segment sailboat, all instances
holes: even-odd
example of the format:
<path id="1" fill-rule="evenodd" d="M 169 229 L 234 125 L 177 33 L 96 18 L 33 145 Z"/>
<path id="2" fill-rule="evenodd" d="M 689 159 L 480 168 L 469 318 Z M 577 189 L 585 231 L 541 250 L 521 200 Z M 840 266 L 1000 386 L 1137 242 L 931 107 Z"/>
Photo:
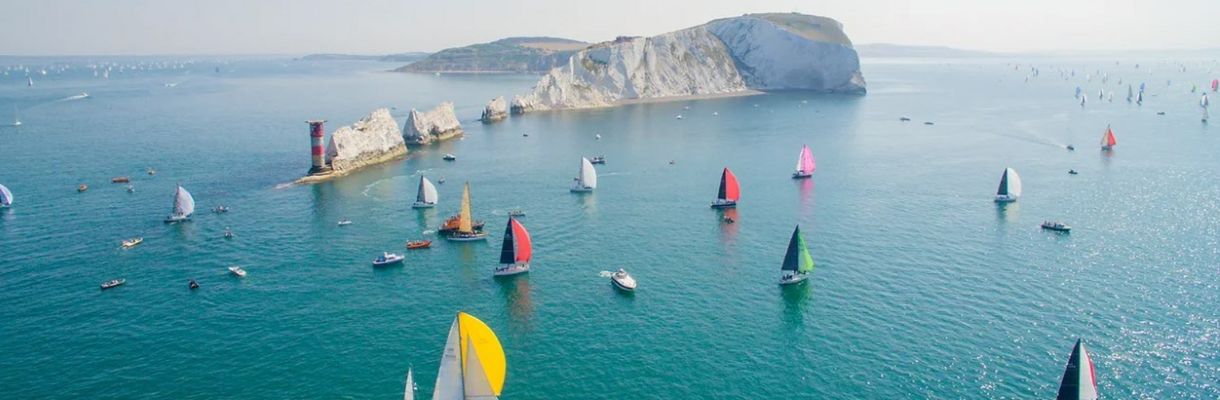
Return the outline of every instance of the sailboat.
<path id="1" fill-rule="evenodd" d="M 438 193 L 436 187 L 426 177 L 421 176 L 418 188 L 416 201 L 413 203 L 412 208 L 418 209 L 427 208 L 433 208 L 438 200 Z"/>
<path id="2" fill-rule="evenodd" d="M 522 224 L 515 219 L 510 217 L 506 227 L 500 259 L 500 266 L 494 270 L 494 276 L 507 276 L 529 272 L 529 262 L 532 257 L 532 243 L 528 232 Z"/>
<path id="3" fill-rule="evenodd" d="M 1208 97 L 1205 92 L 1201 97 L 1199 102 L 1200 106 L 1204 108 L 1208 107 L 1210 103 Z"/>
<path id="4" fill-rule="evenodd" d="M 497 399 L 503 387 L 507 367 L 503 349 L 495 333 L 482 321 L 464 312 L 459 312 L 452 323 L 442 356 L 433 395 L 433 400 L 452 400 Z"/>
<path id="5" fill-rule="evenodd" d="M 13 200 L 13 195 L 11 191 L 6 187 L 0 183 L 0 208 L 7 208 L 12 206 Z"/>
<path id="6" fill-rule="evenodd" d="M 1020 178 L 1016 171 L 1011 168 L 1006 168 L 1003 174 L 996 194 L 995 201 L 999 203 L 1012 202 L 1016 201 L 1020 197 L 1022 190 L 1022 186 Z"/>
<path id="7" fill-rule="evenodd" d="M 798 158 L 795 171 L 792 176 L 793 179 L 809 178 L 816 169 L 816 163 L 811 151 L 807 145 L 803 145 Z"/>
<path id="8" fill-rule="evenodd" d="M 1082 340 L 1078 339 L 1072 351 L 1065 369 L 1057 397 L 1057 400 L 1095 400 L 1099 398 L 1096 380 L 1095 367 L 1084 346 Z"/>
<path id="9" fill-rule="evenodd" d="M 590 160 L 582 156 L 580 168 L 570 191 L 574 193 L 582 193 L 591 192 L 597 187 L 597 176 L 596 171 Z"/>
<path id="10" fill-rule="evenodd" d="M 726 166 L 722 172 L 717 198 L 711 205 L 712 208 L 735 208 L 740 196 L 740 189 L 737 179 L 733 173 Z"/>
<path id="11" fill-rule="evenodd" d="M 1143 89 L 1136 94 L 1136 102 L 1138 105 L 1142 105 L 1143 99 Z"/>
<path id="12" fill-rule="evenodd" d="M 1103 151 L 1107 151 L 1111 150 L 1117 143 L 1116 138 L 1109 124 L 1101 140 L 1101 147 Z"/>
<path id="13" fill-rule="evenodd" d="M 1213 92 L 1217 92 L 1220 87 L 1220 79 L 1213 79 L 1211 83 L 1211 88 Z"/>
<path id="14" fill-rule="evenodd" d="M 406 375 L 406 381 L 404 391 L 404 400 L 415 400 L 415 392 L 417 388 L 413 378 L 412 368 L 409 367 L 408 371 Z"/>
<path id="15" fill-rule="evenodd" d="M 815 265 L 798 226 L 793 231 L 781 268 L 781 275 L 779 283 L 782 285 L 787 285 L 799 283 L 805 281 L 809 273 L 813 270 Z"/>
<path id="16" fill-rule="evenodd" d="M 30 87 L 34 86 L 34 81 L 33 83 L 32 77 L 27 76 L 27 86 Z"/>
<path id="17" fill-rule="evenodd" d="M 450 241 L 471 241 L 484 240 L 487 238 L 487 234 L 483 232 L 474 230 L 471 212 L 471 207 L 470 186 L 467 181 L 464 187 L 461 203 L 461 207 L 459 215 L 459 223 L 458 230 L 446 237 Z"/>
<path id="18" fill-rule="evenodd" d="M 164 223 L 175 223 L 189 220 L 195 209 L 195 202 L 190 193 L 178 184 L 175 194 L 173 206 L 170 215 L 166 217 Z"/>
<path id="19" fill-rule="evenodd" d="M 1075 95 L 1073 96 L 1077 98 L 1081 97 L 1082 91 L 1082 90 L 1078 85 L 1075 90 Z"/>
<path id="20" fill-rule="evenodd" d="M 1081 96 L 1080 99 L 1080 106 L 1083 107 L 1086 105 L 1087 101 L 1087 96 Z"/>

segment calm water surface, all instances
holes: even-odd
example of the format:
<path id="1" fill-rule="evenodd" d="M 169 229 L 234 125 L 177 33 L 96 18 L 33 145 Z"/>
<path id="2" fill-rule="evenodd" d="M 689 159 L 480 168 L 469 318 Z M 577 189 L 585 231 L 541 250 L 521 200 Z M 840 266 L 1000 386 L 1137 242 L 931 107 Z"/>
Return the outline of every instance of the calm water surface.
<path id="1" fill-rule="evenodd" d="M 27 88 L 23 72 L 0 76 L 0 122 L 16 108 L 25 126 L 0 129 L 0 182 L 16 193 L 17 204 L 0 215 L 0 390 L 13 398 L 398 398 L 407 367 L 413 365 L 422 395 L 430 394 L 448 326 L 458 309 L 477 315 L 499 334 L 510 365 L 503 398 L 1052 398 L 1075 337 L 1086 338 L 1104 398 L 1213 399 L 1220 397 L 1220 188 L 1219 131 L 1199 122 L 1198 94 L 1189 91 L 1220 74 L 1220 64 L 1210 60 L 1055 59 L 954 61 L 863 60 L 870 91 L 867 96 L 833 96 L 799 92 L 529 115 L 486 127 L 474 121 L 488 98 L 526 92 L 535 80 L 529 76 L 438 76 L 384 73 L 395 65 L 357 62 L 312 63 L 285 59 L 199 59 L 181 68 L 115 71 L 108 80 L 93 77 L 87 59 L 6 59 L 0 65 L 34 65 L 36 86 Z M 409 108 L 426 108 L 453 100 L 468 135 L 328 184 L 284 186 L 308 169 L 307 119 L 326 118 L 329 131 L 385 106 L 402 122 Z M 463 181 L 472 183 L 474 216 L 488 222 L 488 243 L 436 243 L 433 249 L 409 253 L 404 267 L 373 269 L 369 261 L 382 251 L 401 252 L 407 239 L 428 238 L 445 216 L 455 213 Z M 522 208 L 536 247 L 532 273 L 515 279 L 492 279 L 507 210 Z M 800 223 L 818 267 L 807 285 L 782 289 L 775 283 L 789 233 Z M 709 207 L 722 166 L 735 170 L 744 194 L 730 226 Z M 575 196 L 566 191 L 582 155 L 606 154 L 596 194 Z M 193 191 L 200 208 L 192 223 L 164 226 L 175 182 Z M 1004 167 L 1018 169 L 1026 193 L 1018 203 L 998 207 L 991 200 Z M 419 174 L 447 178 L 436 210 L 411 210 Z M 801 144 L 811 146 L 820 166 L 811 181 L 788 179 Z M 641 284 L 634 296 L 617 294 L 600 272 L 628 268 Z M 1147 102 L 1141 107 L 1124 102 L 1127 83 L 1148 82 Z M 1096 143 L 1109 123 L 1121 143 L 1112 154 L 1101 154 Z M 1070 236 L 1040 231 L 1044 219 L 1059 219 L 1075 226 Z M 117 175 L 132 175 L 135 194 L 107 182 Z M 1028 68 L 1014 69 L 1009 62 L 1036 63 L 1042 74 L 1027 81 Z M 101 293 L 97 284 L 119 276 L 128 285 Z M 144 236 L 138 248 L 118 250 L 119 239 Z M 37 70 L 58 61 L 72 66 L 43 76 Z M 1072 95 L 1076 85 L 1092 98 L 1083 109 Z M 250 271 L 242 281 L 226 274 L 234 263 Z M 1116 91 L 1113 104 L 1096 98 L 1098 88 Z M 223 202 L 233 211 L 219 216 L 206 211 Z M 185 285 L 192 277 L 203 286 L 192 293 Z M 451 164 L 439 158 L 448 151 L 460 157 Z M 221 238 L 227 226 L 237 239 Z"/>

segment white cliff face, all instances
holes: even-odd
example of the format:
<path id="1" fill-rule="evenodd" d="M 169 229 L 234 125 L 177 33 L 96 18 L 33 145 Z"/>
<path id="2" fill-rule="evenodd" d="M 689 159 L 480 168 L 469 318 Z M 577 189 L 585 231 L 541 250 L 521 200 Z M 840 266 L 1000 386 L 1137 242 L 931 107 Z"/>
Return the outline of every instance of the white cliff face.
<path id="1" fill-rule="evenodd" d="M 508 114 L 508 106 L 506 101 L 503 96 L 499 96 L 489 102 L 485 108 L 480 119 L 483 123 L 493 123 L 507 118 Z"/>
<path id="2" fill-rule="evenodd" d="M 405 155 L 407 151 L 401 132 L 396 121 L 391 115 L 388 109 L 381 108 L 353 124 L 339 128 L 330 135 L 326 152 L 326 162 L 337 172 L 345 172 Z"/>
<path id="3" fill-rule="evenodd" d="M 408 117 L 403 134 L 405 140 L 412 144 L 427 144 L 455 137 L 463 133 L 459 122 L 454 112 L 454 108 L 452 102 L 443 102 L 431 111 L 422 112 L 412 109 Z"/>
<path id="4" fill-rule="evenodd" d="M 713 21 L 707 24 L 647 38 L 621 38 L 613 42 L 599 44 L 575 53 L 567 66 L 553 69 L 538 82 L 531 94 L 514 99 L 512 111 L 518 113 L 534 110 L 605 107 L 629 100 L 740 93 L 750 90 L 798 89 L 838 92 L 864 92 L 864 81 L 860 74 L 858 57 L 838 22 L 827 18 L 797 14 L 755 14 Z"/>

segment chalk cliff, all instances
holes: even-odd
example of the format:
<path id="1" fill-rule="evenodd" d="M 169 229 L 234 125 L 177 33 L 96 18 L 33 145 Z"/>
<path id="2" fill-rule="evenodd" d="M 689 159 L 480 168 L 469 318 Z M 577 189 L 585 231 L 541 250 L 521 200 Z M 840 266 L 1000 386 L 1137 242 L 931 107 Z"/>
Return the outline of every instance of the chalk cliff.
<path id="1" fill-rule="evenodd" d="M 839 22 L 829 18 L 799 14 L 772 13 L 747 15 L 715 20 L 706 24 L 647 38 L 622 37 L 610 42 L 596 44 L 575 53 L 567 65 L 553 69 L 540 79 L 531 93 L 513 101 L 513 113 L 537 110 L 605 107 L 628 101 L 746 93 L 752 90 L 809 90 L 831 92 L 862 93 L 866 90 L 857 54 Z"/>
<path id="2" fill-rule="evenodd" d="M 448 139 L 459 136 L 463 133 L 460 123 L 456 117 L 452 102 L 443 102 L 434 109 L 424 112 L 420 112 L 415 109 L 411 109 L 403 131 L 404 138 L 408 144 L 427 144 Z"/>
<path id="3" fill-rule="evenodd" d="M 331 133 L 326 150 L 326 161 L 336 173 L 344 173 L 370 165 L 405 156 L 407 151 L 401 132 L 396 121 L 391 115 L 388 109 L 382 108 L 351 125 L 342 127 Z"/>
<path id="4" fill-rule="evenodd" d="M 481 116 L 480 120 L 484 123 L 492 123 L 500 121 L 508 117 L 508 106 L 506 101 L 503 96 L 499 96 L 489 102 L 486 106 Z"/>

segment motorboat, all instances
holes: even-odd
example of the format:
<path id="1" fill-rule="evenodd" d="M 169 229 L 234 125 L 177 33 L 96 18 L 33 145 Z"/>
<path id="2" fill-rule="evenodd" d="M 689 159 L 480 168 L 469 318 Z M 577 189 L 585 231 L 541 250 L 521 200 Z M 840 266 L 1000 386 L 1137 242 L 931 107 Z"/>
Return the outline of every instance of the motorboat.
<path id="1" fill-rule="evenodd" d="M 911 121 L 911 118 L 907 117 L 903 116 L 905 117 L 901 117 L 898 119 L 902 122 L 907 122 Z"/>
<path id="2" fill-rule="evenodd" d="M 443 157 L 444 160 L 447 161 L 454 161 L 458 158 L 456 156 L 450 153 L 446 153 Z"/>
<path id="3" fill-rule="evenodd" d="M 141 237 L 135 237 L 137 238 L 126 239 L 121 242 L 121 248 L 128 249 L 134 247 L 142 243 L 144 239 Z"/>
<path id="4" fill-rule="evenodd" d="M 226 213 L 229 211 L 229 207 L 228 207 L 224 205 L 219 205 L 211 210 L 215 213 Z"/>
<path id="5" fill-rule="evenodd" d="M 590 158 L 590 162 L 593 164 L 604 164 L 606 163 L 606 159 L 604 155 L 600 155 Z"/>
<path id="6" fill-rule="evenodd" d="M 247 273 L 244 269 L 239 266 L 234 265 L 229 267 L 228 266 L 228 270 L 234 275 L 238 277 L 244 277 L 248 274 Z"/>
<path id="7" fill-rule="evenodd" d="M 931 126 L 935 124 L 935 123 L 931 121 L 927 121 L 922 124 L 926 125 Z"/>
<path id="8" fill-rule="evenodd" d="M 679 114 L 675 116 L 675 119 L 679 120 L 683 119 L 683 116 L 680 114 Z"/>
<path id="9" fill-rule="evenodd" d="M 619 270 L 611 274 L 610 280 L 613 286 L 618 289 L 627 292 L 632 292 L 637 288 L 637 283 L 635 279 L 623 269 L 620 268 Z"/>
<path id="10" fill-rule="evenodd" d="M 500 263 L 493 271 L 493 276 L 509 276 L 529 272 L 532 255 L 532 242 L 528 232 L 520 222 L 510 217 L 507 223 L 501 252 Z"/>
<path id="11" fill-rule="evenodd" d="M 188 285 L 189 289 L 193 290 L 199 288 L 199 284 L 193 279 L 190 279 Z"/>
<path id="12" fill-rule="evenodd" d="M 156 170 L 150 167 L 151 168 L 147 168 L 146 173 L 151 176 L 156 174 Z"/>
<path id="13" fill-rule="evenodd" d="M 352 221 L 348 219 L 344 219 L 339 221 L 338 221 L 337 225 L 340 226 L 352 225 Z"/>
<path id="14" fill-rule="evenodd" d="M 412 241 L 408 241 L 405 246 L 409 250 L 423 249 L 430 248 L 432 241 L 428 240 L 416 240 Z"/>
<path id="15" fill-rule="evenodd" d="M 518 209 L 508 211 L 508 216 L 513 217 L 523 217 L 527 214 L 523 211 Z"/>
<path id="16" fill-rule="evenodd" d="M 233 232 L 230 229 L 226 228 L 224 232 L 224 238 L 227 239 L 232 239 L 234 236 Z"/>
<path id="17" fill-rule="evenodd" d="M 1071 169 L 1067 172 L 1071 175 L 1077 175 L 1078 173 L 1079 172 L 1073 169 Z"/>
<path id="18" fill-rule="evenodd" d="M 80 184 L 77 189 L 78 191 L 78 193 L 82 193 L 88 190 L 88 185 L 84 184 Z"/>
<path id="19" fill-rule="evenodd" d="M 110 289 L 125 284 L 125 279 L 116 279 L 110 280 L 105 282 L 100 285 L 102 291 L 103 290 Z"/>
<path id="20" fill-rule="evenodd" d="M 1061 232 L 1070 232 L 1071 228 L 1070 226 L 1057 221 L 1045 221 L 1041 224 L 1041 228 L 1043 229 Z"/>
<path id="21" fill-rule="evenodd" d="M 596 140 L 600 140 L 601 139 L 601 135 L 599 134 L 595 134 L 595 138 Z"/>
<path id="22" fill-rule="evenodd" d="M 1075 149 L 1075 147 L 1074 146 L 1069 144 L 1069 145 L 1066 146 L 1066 149 L 1070 151 L 1074 151 Z"/>
<path id="23" fill-rule="evenodd" d="M 135 191 L 135 189 L 133 185 L 129 184 L 126 189 L 128 193 L 134 193 Z"/>
<path id="24" fill-rule="evenodd" d="M 372 261 L 373 266 L 378 267 L 396 264 L 401 264 L 405 257 L 402 255 L 397 254 L 388 252 L 383 252 L 383 254 L 377 258 Z"/>
<path id="25" fill-rule="evenodd" d="M 118 176 L 120 177 L 116 177 L 112 178 L 111 182 L 114 183 L 128 183 L 130 182 L 130 178 L 126 176 Z"/>

